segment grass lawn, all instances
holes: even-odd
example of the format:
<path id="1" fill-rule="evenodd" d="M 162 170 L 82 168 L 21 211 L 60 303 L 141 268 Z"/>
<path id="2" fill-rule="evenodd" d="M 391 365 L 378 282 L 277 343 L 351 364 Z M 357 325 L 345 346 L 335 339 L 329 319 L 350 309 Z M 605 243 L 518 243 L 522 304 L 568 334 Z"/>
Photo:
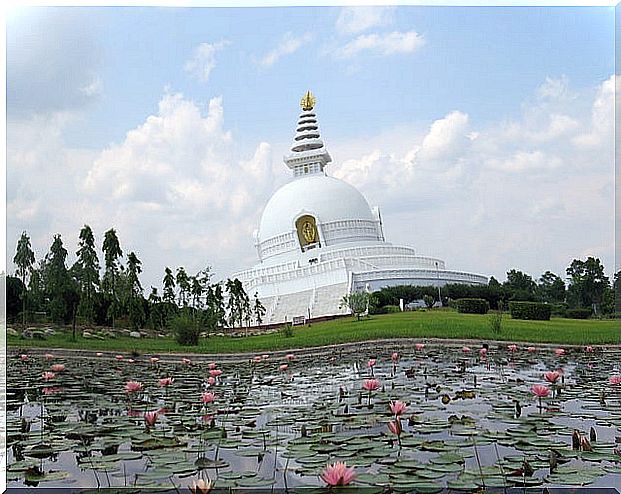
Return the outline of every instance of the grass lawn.
<path id="1" fill-rule="evenodd" d="M 494 334 L 489 325 L 489 316 L 462 314 L 449 310 L 420 311 L 374 316 L 357 322 L 354 318 L 346 318 L 294 328 L 294 336 L 286 337 L 279 333 L 236 338 L 228 337 L 212 337 L 201 340 L 198 347 L 180 346 L 171 338 L 145 339 L 138 340 L 126 337 L 104 340 L 84 339 L 79 336 L 76 341 L 72 341 L 70 332 L 60 333 L 45 340 L 23 340 L 17 337 L 7 336 L 7 346 L 12 347 L 36 347 L 127 351 L 135 350 L 141 353 L 183 352 L 194 353 L 229 353 L 270 351 L 380 339 L 403 338 L 439 338 L 489 340 L 504 340 L 512 342 L 552 343 L 563 344 L 621 344 L 621 332 L 618 320 L 578 320 L 555 318 L 549 321 L 534 321 L 514 320 L 507 316 L 503 319 L 503 327 L 500 334 Z"/>

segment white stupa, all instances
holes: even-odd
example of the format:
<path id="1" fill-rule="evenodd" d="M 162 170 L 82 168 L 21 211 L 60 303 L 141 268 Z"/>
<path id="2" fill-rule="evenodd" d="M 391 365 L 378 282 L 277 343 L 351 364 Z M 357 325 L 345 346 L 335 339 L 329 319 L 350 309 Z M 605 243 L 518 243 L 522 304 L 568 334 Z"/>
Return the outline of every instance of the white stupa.
<path id="1" fill-rule="evenodd" d="M 325 168 L 331 158 L 321 138 L 314 108 L 315 99 L 310 90 L 301 100 L 302 109 L 290 154 L 283 159 L 293 174 L 292 180 L 276 191 L 265 206 L 255 238 L 259 263 L 252 268 L 232 275 L 241 280 L 247 293 L 251 296 L 257 293 L 267 311 L 263 324 L 286 322 L 298 317 L 313 318 L 347 313 L 347 309 L 339 307 L 343 296 L 354 291 L 373 290 L 396 285 L 443 285 L 447 283 L 486 284 L 488 280 L 484 276 L 446 269 L 444 260 L 418 255 L 412 247 L 393 245 L 385 240 L 379 207 L 371 208 L 365 198 L 357 189 L 343 181 L 326 175 Z"/>

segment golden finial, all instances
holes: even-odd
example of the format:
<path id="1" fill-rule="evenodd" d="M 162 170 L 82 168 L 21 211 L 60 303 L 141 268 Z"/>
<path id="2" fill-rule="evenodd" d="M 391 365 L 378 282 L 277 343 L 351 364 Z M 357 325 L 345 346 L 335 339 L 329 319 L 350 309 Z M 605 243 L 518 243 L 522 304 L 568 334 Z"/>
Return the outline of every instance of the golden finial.
<path id="1" fill-rule="evenodd" d="M 303 111 L 309 111 L 313 109 L 317 100 L 310 90 L 306 92 L 306 93 L 302 98 L 300 104 Z"/>

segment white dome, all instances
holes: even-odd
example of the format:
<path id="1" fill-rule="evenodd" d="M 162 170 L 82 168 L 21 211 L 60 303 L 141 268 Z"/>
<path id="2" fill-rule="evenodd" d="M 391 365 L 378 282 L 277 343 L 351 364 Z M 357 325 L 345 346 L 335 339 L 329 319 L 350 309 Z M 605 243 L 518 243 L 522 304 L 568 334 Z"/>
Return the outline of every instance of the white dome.
<path id="1" fill-rule="evenodd" d="M 275 236 L 289 233 L 295 230 L 295 220 L 304 214 L 309 214 L 315 217 L 318 224 L 323 224 L 334 221 L 345 220 L 358 220 L 375 221 L 371 208 L 362 194 L 354 187 L 338 179 L 320 174 L 315 174 L 293 180 L 277 190 L 268 202 L 262 215 L 258 235 L 259 242 L 263 241 Z"/>

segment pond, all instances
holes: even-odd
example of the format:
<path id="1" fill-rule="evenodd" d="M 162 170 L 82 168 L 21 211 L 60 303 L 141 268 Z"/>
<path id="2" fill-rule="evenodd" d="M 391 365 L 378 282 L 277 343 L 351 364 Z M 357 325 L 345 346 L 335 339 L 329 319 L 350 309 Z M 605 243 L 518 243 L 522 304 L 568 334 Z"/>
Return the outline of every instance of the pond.
<path id="1" fill-rule="evenodd" d="M 454 344 L 408 344 L 396 341 L 390 344 L 341 347 L 325 354 L 263 355 L 248 359 L 194 360 L 168 356 L 121 356 L 94 354 L 77 358 L 49 354 L 9 355 L 7 366 L 7 479 L 9 487 L 125 487 L 184 489 L 202 479 L 218 488 L 285 488 L 292 491 L 344 481 L 323 473 L 327 465 L 343 461 L 354 475 L 351 485 L 381 492 L 388 487 L 397 492 L 475 491 L 480 489 L 543 486 L 567 486 L 612 487 L 621 485 L 621 384 L 618 380 L 621 349 L 606 348 L 556 350 L 548 347 L 492 345 L 486 354 Z"/>

